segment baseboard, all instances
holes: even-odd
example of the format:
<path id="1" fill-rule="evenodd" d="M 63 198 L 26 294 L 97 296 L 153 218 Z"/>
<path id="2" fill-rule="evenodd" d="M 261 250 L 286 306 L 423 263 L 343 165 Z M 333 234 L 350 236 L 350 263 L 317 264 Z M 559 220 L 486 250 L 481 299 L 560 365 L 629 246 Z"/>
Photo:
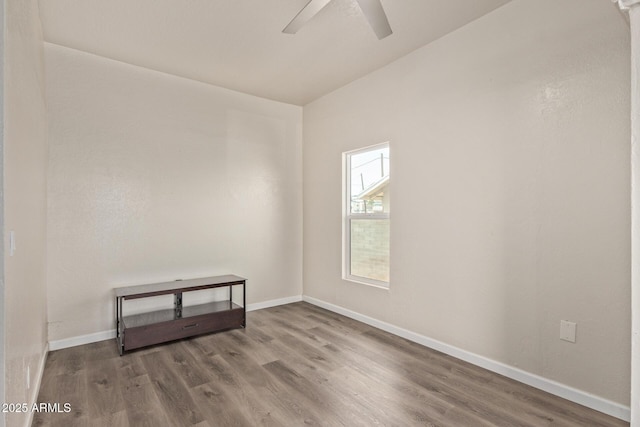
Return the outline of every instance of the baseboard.
<path id="1" fill-rule="evenodd" d="M 252 311 L 283 305 L 302 301 L 303 298 L 301 294 L 296 296 L 293 296 L 284 298 L 276 299 L 257 303 L 249 304 L 247 306 L 247 311 Z"/>
<path id="2" fill-rule="evenodd" d="M 63 339 L 59 340 L 49 341 L 49 350 L 52 351 L 83 345 L 115 338 L 116 334 L 115 329 L 105 331 Z"/>
<path id="3" fill-rule="evenodd" d="M 105 331 L 84 335 L 58 340 L 50 341 L 48 345 L 49 351 L 53 351 L 77 346 L 112 339 L 114 339 L 116 335 L 115 329 Z M 247 305 L 247 311 L 251 311 L 302 301 L 302 296 L 300 295 L 256 303 Z"/>
<path id="4" fill-rule="evenodd" d="M 32 384 L 31 391 L 32 389 L 29 403 L 30 408 L 35 402 L 36 404 L 43 377 L 46 363 L 47 356 L 49 351 L 49 346 L 48 342 L 45 346 L 44 351 L 41 357 L 36 376 L 36 381 Z M 33 421 L 34 411 L 28 411 L 28 414 L 26 426 L 31 426 Z"/>
<path id="5" fill-rule="evenodd" d="M 309 296 L 303 296 L 303 301 L 356 320 L 433 349 L 467 362 L 552 394 L 606 414 L 628 422 L 630 421 L 630 408 L 620 404 L 537 375 L 473 353 L 442 342 L 350 310 Z"/>

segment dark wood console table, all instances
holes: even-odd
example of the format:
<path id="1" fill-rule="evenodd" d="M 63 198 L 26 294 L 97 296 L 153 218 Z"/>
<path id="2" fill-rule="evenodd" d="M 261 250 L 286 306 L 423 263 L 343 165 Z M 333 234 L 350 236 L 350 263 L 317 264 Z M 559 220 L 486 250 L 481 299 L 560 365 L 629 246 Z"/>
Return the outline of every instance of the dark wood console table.
<path id="1" fill-rule="evenodd" d="M 120 355 L 129 350 L 201 334 L 236 328 L 246 328 L 246 279 L 233 275 L 225 275 L 144 285 L 115 288 L 116 322 L 116 339 Z M 123 316 L 123 301 L 163 295 L 174 294 L 174 308 Z M 190 306 L 183 306 L 183 293 L 222 287 L 228 287 L 228 300 Z M 233 290 L 235 286 L 242 286 L 242 306 L 233 302 Z"/>

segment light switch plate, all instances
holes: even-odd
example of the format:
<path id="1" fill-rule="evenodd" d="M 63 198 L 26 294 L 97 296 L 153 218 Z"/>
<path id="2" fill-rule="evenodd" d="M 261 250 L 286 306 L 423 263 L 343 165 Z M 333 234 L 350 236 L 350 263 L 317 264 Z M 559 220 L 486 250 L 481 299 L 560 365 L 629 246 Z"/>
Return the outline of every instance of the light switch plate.
<path id="1" fill-rule="evenodd" d="M 576 342 L 576 333 L 577 325 L 576 323 L 564 320 L 561 320 L 560 329 L 560 339 L 563 340 L 574 343 Z"/>

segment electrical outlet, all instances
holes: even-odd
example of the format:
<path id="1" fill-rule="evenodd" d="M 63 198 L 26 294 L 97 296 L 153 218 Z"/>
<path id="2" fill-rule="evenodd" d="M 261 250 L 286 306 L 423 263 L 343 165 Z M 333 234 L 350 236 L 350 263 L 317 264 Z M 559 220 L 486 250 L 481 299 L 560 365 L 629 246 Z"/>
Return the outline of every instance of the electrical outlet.
<path id="1" fill-rule="evenodd" d="M 564 320 L 561 320 L 560 325 L 560 339 L 568 342 L 575 343 L 576 341 L 576 333 L 577 325 L 576 323 Z"/>

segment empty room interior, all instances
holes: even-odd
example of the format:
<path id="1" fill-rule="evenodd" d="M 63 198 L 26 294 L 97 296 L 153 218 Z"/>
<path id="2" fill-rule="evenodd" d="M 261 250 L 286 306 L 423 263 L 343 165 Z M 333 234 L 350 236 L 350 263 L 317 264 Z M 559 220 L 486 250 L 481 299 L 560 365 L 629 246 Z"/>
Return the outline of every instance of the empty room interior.
<path id="1" fill-rule="evenodd" d="M 634 160 L 632 133 L 635 121 L 634 44 L 640 21 L 636 0 L 189 0 L 2 0 L 2 210 L 0 394 L 3 408 L 0 426 L 137 426 L 310 425 L 335 426 L 640 426 L 640 356 L 635 345 L 639 290 L 635 290 L 634 235 Z"/>

